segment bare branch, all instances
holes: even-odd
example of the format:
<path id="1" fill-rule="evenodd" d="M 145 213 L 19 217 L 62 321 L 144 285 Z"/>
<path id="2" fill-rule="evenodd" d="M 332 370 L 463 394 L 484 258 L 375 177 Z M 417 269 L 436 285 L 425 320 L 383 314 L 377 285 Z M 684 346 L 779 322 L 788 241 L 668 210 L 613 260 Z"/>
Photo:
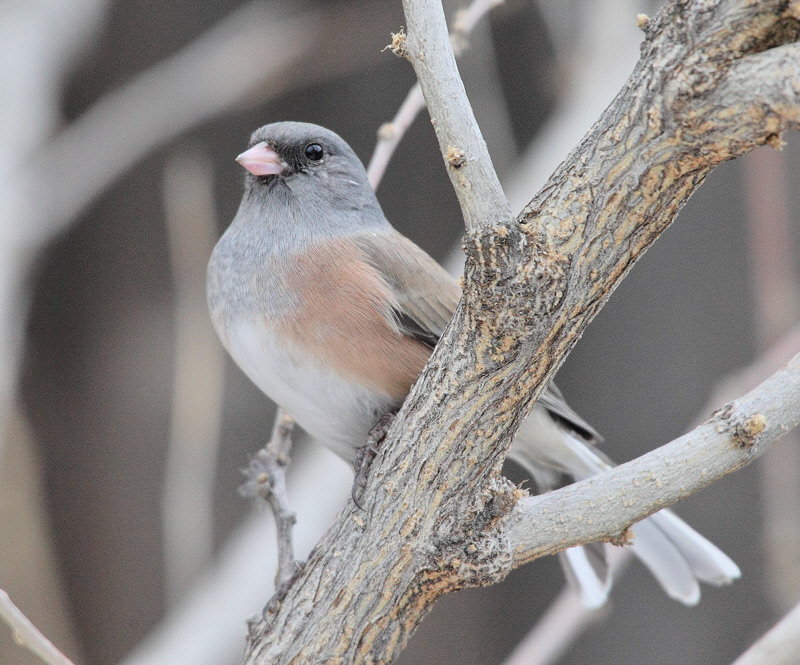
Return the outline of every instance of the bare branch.
<path id="1" fill-rule="evenodd" d="M 19 644 L 26 647 L 48 665 L 73 665 L 72 661 L 68 658 L 50 642 L 12 601 L 4 590 L 0 589 L 0 617 L 13 629 L 15 639 Z"/>
<path id="2" fill-rule="evenodd" d="M 402 138 L 419 113 L 426 105 L 419 82 L 415 82 L 391 122 L 384 123 L 378 130 L 378 141 L 367 168 L 368 179 L 373 189 L 377 188 L 394 153 Z M 457 13 L 450 39 L 456 58 L 466 49 L 468 43 L 467 38 L 480 19 L 492 8 L 502 3 L 505 0 L 473 0 L 469 7 Z"/>
<path id="3" fill-rule="evenodd" d="M 582 604 L 575 594 L 565 589 L 517 647 L 504 665 L 548 665 L 557 661 L 560 656 L 596 616 L 596 612 Z M 800 326 L 782 338 L 747 367 L 739 370 L 731 377 L 726 378 L 714 391 L 713 396 L 700 412 L 704 416 L 720 404 L 731 400 L 754 387 L 789 361 L 800 349 Z M 630 559 L 631 552 L 630 548 L 613 548 L 610 552 L 610 562 L 615 570 L 615 577 Z M 783 444 L 762 460 L 762 465 L 776 457 L 776 453 L 792 447 L 791 438 L 799 432 L 795 429 L 785 434 Z M 795 572 L 784 569 L 782 574 L 791 576 Z M 795 467 L 791 464 L 788 471 L 790 475 Z M 790 508 L 794 501 L 788 502 Z"/>
<path id="4" fill-rule="evenodd" d="M 286 479 L 286 469 L 290 461 L 291 435 L 295 422 L 280 406 L 276 413 L 272 435 L 267 445 L 259 451 L 246 472 L 249 481 L 243 486 L 243 493 L 247 496 L 259 496 L 269 503 L 276 521 L 278 549 L 278 565 L 275 578 L 275 586 L 279 594 L 285 593 L 284 587 L 295 575 L 297 571 L 292 540 L 292 531 L 296 521 L 296 516 L 289 504 Z"/>
<path id="5" fill-rule="evenodd" d="M 800 424 L 800 353 L 789 363 L 754 390 L 716 412 L 714 416 L 691 432 L 660 448 L 605 473 L 571 485 L 559 491 L 527 498 L 520 501 L 514 509 L 507 533 L 513 548 L 515 566 L 575 545 L 601 540 L 610 540 L 623 533 L 633 523 L 711 484 L 722 477 L 745 466 L 760 456 L 784 434 Z"/>
<path id="6" fill-rule="evenodd" d="M 450 178 L 460 203 L 467 231 L 512 223 L 511 210 L 498 179 L 459 74 L 450 42 L 443 9 L 440 0 L 404 0 L 403 4 L 408 26 L 408 33 L 401 46 L 401 51 L 413 64 L 428 107 Z"/>

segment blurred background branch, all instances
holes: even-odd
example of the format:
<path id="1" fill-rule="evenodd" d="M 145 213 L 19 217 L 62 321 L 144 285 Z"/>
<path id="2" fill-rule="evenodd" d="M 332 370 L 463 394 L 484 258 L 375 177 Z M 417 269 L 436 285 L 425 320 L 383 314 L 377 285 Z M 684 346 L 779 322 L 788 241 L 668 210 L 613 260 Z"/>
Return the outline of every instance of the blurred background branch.
<path id="1" fill-rule="evenodd" d="M 33 624 L 14 604 L 6 592 L 0 589 L 0 616 L 11 629 L 15 640 L 19 645 L 27 648 L 47 665 L 74 665 L 71 661 L 60 652 Z"/>
<path id="2" fill-rule="evenodd" d="M 752 296 L 757 324 L 758 347 L 764 353 L 782 337 L 792 340 L 795 349 L 800 348 L 800 341 L 789 332 L 800 323 L 800 275 L 796 259 L 800 245 L 794 240 L 787 181 L 787 159 L 784 153 L 761 149 L 749 154 L 743 164 L 744 182 L 747 202 L 749 269 Z M 765 569 L 775 610 L 784 614 L 800 600 L 800 436 L 794 431 L 789 433 L 778 448 L 761 462 L 761 476 L 763 503 L 763 545 L 766 564 Z"/>
<path id="3" fill-rule="evenodd" d="M 735 661 L 732 665 L 791 665 L 797 661 L 797 655 L 800 650 L 800 606 L 796 606 L 782 619 Z"/>
<path id="4" fill-rule="evenodd" d="M 213 504 L 221 425 L 224 359 L 222 350 L 210 325 L 201 325 L 206 309 L 204 282 L 207 260 L 216 241 L 218 225 L 213 202 L 212 164 L 209 157 L 196 151 L 183 150 L 174 154 L 165 165 L 163 192 L 168 243 L 174 284 L 175 331 L 174 368 L 170 432 L 163 486 L 162 506 L 165 578 L 171 605 L 191 588 L 195 579 L 211 564 L 213 553 Z"/>

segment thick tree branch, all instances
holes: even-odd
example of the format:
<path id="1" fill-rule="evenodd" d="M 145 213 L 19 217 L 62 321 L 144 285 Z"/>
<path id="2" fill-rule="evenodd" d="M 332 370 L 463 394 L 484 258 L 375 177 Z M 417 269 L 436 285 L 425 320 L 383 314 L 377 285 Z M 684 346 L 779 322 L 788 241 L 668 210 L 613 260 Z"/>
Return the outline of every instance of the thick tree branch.
<path id="1" fill-rule="evenodd" d="M 438 596 L 466 586 L 491 584 L 503 578 L 515 563 L 506 528 L 523 495 L 499 474 L 513 434 L 584 329 L 631 266 L 676 216 L 681 206 L 717 164 L 777 138 L 781 131 L 799 125 L 797 34 L 796 6 L 776 1 L 671 2 L 648 26 L 641 60 L 624 88 L 593 128 L 514 223 L 498 223 L 495 206 L 485 209 L 465 205 L 467 262 L 462 303 L 423 373 L 400 411 L 371 470 L 363 513 L 348 505 L 311 556 L 302 576 L 269 621 L 252 624 L 247 663 L 332 662 L 391 662 Z M 443 57 L 424 33 L 408 34 L 409 52 L 428 68 Z M 452 121 L 425 95 L 439 131 Z M 446 155 L 449 140 L 443 131 L 439 140 Z M 434 34 L 443 33 L 443 20 L 435 19 Z M 754 420 L 749 431 L 757 435 L 761 420 Z"/>
<path id="2" fill-rule="evenodd" d="M 790 363 L 754 390 L 717 411 L 709 420 L 685 435 L 610 472 L 573 484 L 560 491 L 523 499 L 515 506 L 507 533 L 513 548 L 515 566 L 574 545 L 617 538 L 633 523 L 707 486 L 758 458 L 781 436 L 800 424 L 800 353 Z"/>

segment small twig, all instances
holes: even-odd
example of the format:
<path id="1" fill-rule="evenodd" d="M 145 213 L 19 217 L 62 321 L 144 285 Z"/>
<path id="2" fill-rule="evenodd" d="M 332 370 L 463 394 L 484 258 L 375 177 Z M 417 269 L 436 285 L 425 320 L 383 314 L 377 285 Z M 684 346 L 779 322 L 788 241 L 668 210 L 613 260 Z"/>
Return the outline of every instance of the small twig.
<path id="1" fill-rule="evenodd" d="M 732 665 L 792 665 L 797 663 L 798 654 L 800 654 L 800 605 L 798 605 L 782 619 L 735 661 Z"/>
<path id="2" fill-rule="evenodd" d="M 504 194 L 473 112 L 457 68 L 442 6 L 438 0 L 404 0 L 403 5 L 409 31 L 403 42 L 403 52 L 413 64 L 435 128 L 441 152 L 448 166 L 447 170 L 460 204 L 468 233 L 496 226 L 510 226 L 513 221 L 510 206 Z"/>
<path id="3" fill-rule="evenodd" d="M 245 473 L 248 479 L 241 491 L 246 496 L 259 496 L 268 502 L 276 519 L 278 548 L 278 566 L 275 579 L 275 586 L 279 591 L 296 576 L 297 572 L 292 540 L 292 531 L 297 517 L 290 508 L 286 483 L 286 468 L 290 462 L 291 434 L 294 427 L 294 420 L 279 406 L 276 415 L 272 435 L 267 445 L 257 453 Z"/>
<path id="4" fill-rule="evenodd" d="M 368 179 L 373 189 L 377 188 L 400 141 L 421 110 L 426 107 L 419 81 L 412 87 L 392 121 L 383 124 L 378 131 L 378 140 L 367 170 Z M 468 46 L 468 37 L 480 19 L 494 7 L 504 2 L 504 0 L 474 0 L 468 7 L 456 13 L 450 35 L 450 40 L 456 57 L 460 56 Z"/>
<path id="5" fill-rule="evenodd" d="M 26 647 L 48 665 L 74 665 L 72 661 L 68 658 L 47 639 L 13 602 L 5 591 L 0 588 L 0 617 L 11 627 L 15 641 L 22 646 Z"/>
<path id="6" fill-rule="evenodd" d="M 584 606 L 576 595 L 566 588 L 531 629 L 503 665 L 549 665 L 558 661 L 560 657 L 582 634 L 588 625 L 597 618 L 597 612 Z M 741 369 L 718 385 L 711 398 L 701 410 L 698 423 L 719 404 L 725 403 L 753 388 L 789 361 L 800 349 L 800 326 L 796 328 L 758 357 L 750 366 Z M 631 548 L 614 548 L 610 550 L 611 562 L 616 577 L 630 560 Z M 797 433 L 793 430 L 784 436 L 784 444 L 778 448 L 788 448 L 786 438 Z"/>
<path id="7" fill-rule="evenodd" d="M 514 550 L 514 567 L 568 547 L 611 538 L 632 524 L 712 483 L 725 475 L 741 468 L 760 456 L 784 434 L 800 424 L 800 353 L 788 364 L 746 395 L 731 402 L 694 430 L 655 450 L 610 471 L 570 485 L 558 491 L 523 499 L 517 503 L 512 514 L 507 533 Z M 582 519 L 589 511 L 594 518 L 590 521 Z"/>

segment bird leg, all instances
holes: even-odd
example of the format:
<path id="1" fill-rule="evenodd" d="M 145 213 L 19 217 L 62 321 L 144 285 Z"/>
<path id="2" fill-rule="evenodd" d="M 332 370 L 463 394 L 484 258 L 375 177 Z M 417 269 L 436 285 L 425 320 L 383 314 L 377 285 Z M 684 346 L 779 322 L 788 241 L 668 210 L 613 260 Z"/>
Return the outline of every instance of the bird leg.
<path id="1" fill-rule="evenodd" d="M 360 500 L 367 483 L 367 474 L 372 462 L 378 453 L 378 447 L 383 441 L 396 415 L 396 411 L 391 411 L 384 414 L 370 431 L 365 445 L 357 449 L 353 463 L 355 475 L 351 491 L 352 498 L 356 506 L 363 510 Z"/>

